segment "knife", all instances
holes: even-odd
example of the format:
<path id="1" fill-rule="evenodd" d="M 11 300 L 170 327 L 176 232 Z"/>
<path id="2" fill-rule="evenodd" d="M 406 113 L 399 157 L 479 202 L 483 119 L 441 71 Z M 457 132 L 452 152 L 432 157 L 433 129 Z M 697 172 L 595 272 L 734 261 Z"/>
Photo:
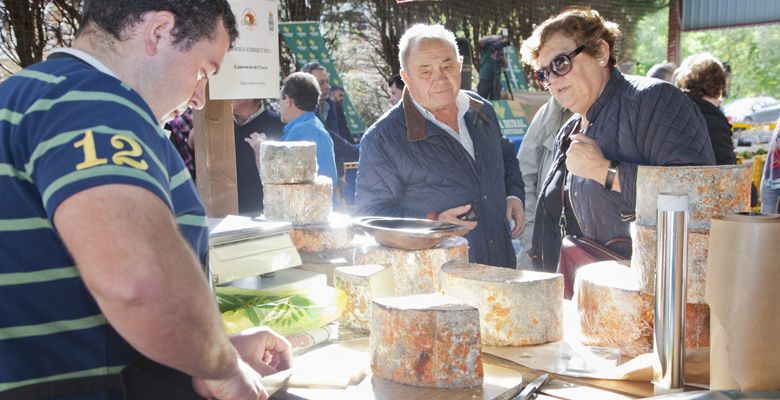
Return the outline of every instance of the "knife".
<path id="1" fill-rule="evenodd" d="M 549 377 L 547 373 L 541 375 L 528 384 L 517 396 L 510 400 L 528 400 L 545 384 Z"/>

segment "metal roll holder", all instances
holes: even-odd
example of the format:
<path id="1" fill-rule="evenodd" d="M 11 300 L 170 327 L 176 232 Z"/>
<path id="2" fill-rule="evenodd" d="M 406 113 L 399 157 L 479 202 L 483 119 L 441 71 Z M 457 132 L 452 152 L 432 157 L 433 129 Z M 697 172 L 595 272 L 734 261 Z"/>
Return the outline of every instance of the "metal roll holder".
<path id="1" fill-rule="evenodd" d="M 656 395 L 683 391 L 684 381 L 684 346 L 687 260 L 688 196 L 684 194 L 660 193 L 658 198 L 657 243 L 654 333 L 654 390 Z"/>

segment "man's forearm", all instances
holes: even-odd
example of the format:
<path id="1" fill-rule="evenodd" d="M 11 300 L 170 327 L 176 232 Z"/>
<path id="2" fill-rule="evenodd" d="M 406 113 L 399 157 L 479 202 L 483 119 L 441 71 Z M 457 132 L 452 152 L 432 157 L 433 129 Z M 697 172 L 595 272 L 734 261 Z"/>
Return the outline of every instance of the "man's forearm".
<path id="1" fill-rule="evenodd" d="M 179 233 L 175 221 L 162 200 L 143 188 L 123 185 L 108 185 L 91 189 L 71 196 L 57 209 L 54 219 L 57 228 L 79 269 L 82 278 L 111 325 L 137 350 L 151 359 L 194 376 L 209 379 L 223 379 L 237 373 L 237 356 L 223 330 L 213 297 L 195 256 Z"/>

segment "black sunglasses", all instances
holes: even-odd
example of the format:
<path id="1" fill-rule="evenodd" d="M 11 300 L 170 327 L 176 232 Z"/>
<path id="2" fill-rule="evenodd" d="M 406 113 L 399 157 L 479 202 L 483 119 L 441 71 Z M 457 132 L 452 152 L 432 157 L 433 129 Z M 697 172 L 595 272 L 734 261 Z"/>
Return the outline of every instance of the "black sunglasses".
<path id="1" fill-rule="evenodd" d="M 546 67 L 539 69 L 534 72 L 534 77 L 540 85 L 547 89 L 549 85 L 549 80 L 550 74 L 554 74 L 557 76 L 563 76 L 569 73 L 572 68 L 572 59 L 575 57 L 585 49 L 585 45 L 581 45 L 571 52 L 567 54 L 561 54 L 552 59 L 548 67 Z"/>

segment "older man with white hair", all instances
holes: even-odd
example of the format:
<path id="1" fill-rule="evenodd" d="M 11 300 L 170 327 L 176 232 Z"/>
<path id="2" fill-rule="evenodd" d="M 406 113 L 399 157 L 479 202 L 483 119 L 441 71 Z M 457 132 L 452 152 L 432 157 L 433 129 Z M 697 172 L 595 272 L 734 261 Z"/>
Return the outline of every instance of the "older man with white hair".
<path id="1" fill-rule="evenodd" d="M 356 193 L 356 214 L 438 219 L 470 228 L 468 235 L 470 261 L 496 266 L 515 267 L 516 260 L 510 237 L 520 235 L 523 227 L 523 184 L 513 146 L 502 135 L 492 106 L 477 94 L 460 90 L 462 59 L 459 55 L 454 35 L 440 25 L 415 25 L 402 36 L 399 48 L 402 78 L 406 85 L 402 100 L 367 130 L 362 141 Z M 514 228 L 510 228 L 510 219 L 515 223 Z"/>

